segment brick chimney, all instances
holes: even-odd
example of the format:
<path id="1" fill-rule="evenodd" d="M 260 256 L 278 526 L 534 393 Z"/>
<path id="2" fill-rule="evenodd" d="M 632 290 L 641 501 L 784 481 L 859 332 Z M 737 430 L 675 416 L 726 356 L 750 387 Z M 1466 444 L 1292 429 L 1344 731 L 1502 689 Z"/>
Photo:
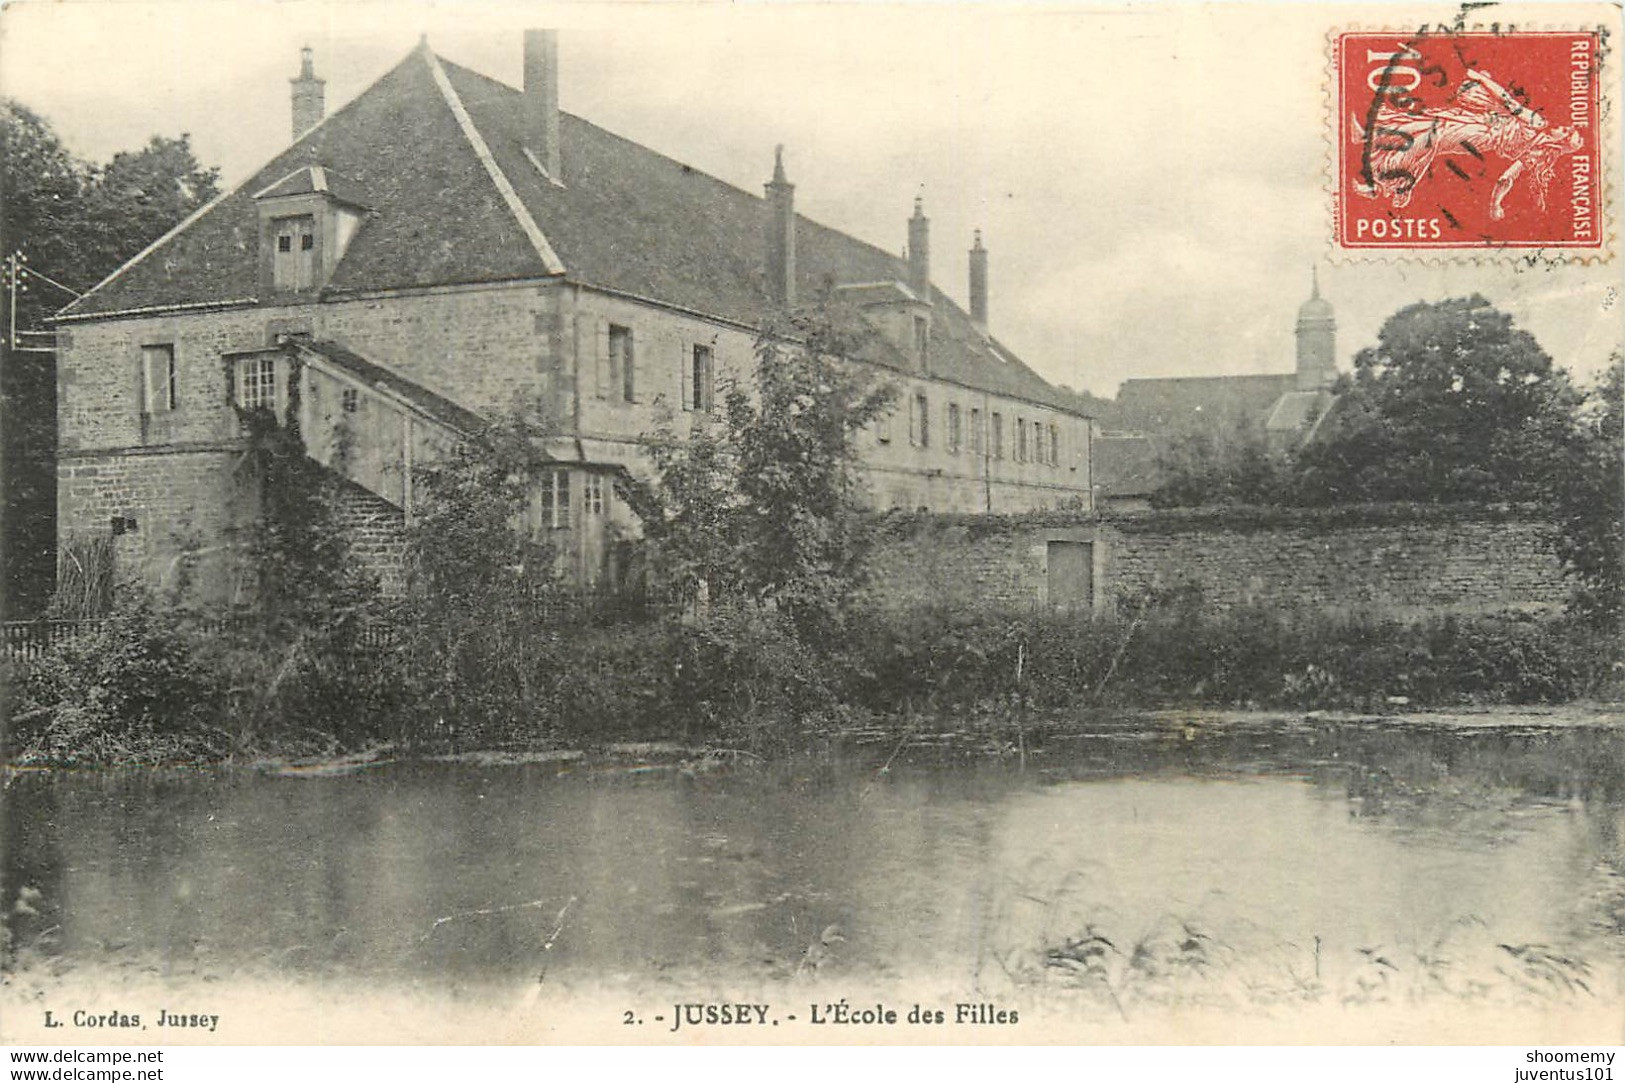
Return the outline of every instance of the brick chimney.
<path id="1" fill-rule="evenodd" d="M 767 291 L 771 299 L 784 306 L 794 305 L 795 300 L 795 215 L 793 201 L 794 185 L 787 181 L 783 164 L 783 148 L 781 144 L 775 151 L 775 165 L 772 179 L 765 186 L 766 217 L 765 226 L 765 274 Z"/>
<path id="2" fill-rule="evenodd" d="M 558 36 L 556 30 L 525 30 L 524 35 L 523 80 L 523 112 L 524 146 L 535 164 L 553 181 L 562 183 L 558 88 Z"/>
<path id="3" fill-rule="evenodd" d="M 988 327 L 988 252 L 983 246 L 980 229 L 974 231 L 973 246 L 969 253 L 969 300 L 971 320 L 976 327 L 985 334 Z"/>
<path id="4" fill-rule="evenodd" d="M 298 77 L 291 79 L 292 133 L 294 141 L 298 140 L 323 120 L 325 111 L 325 80 L 315 76 L 313 68 L 313 51 L 308 45 L 301 49 L 301 69 Z"/>
<path id="5" fill-rule="evenodd" d="M 929 221 L 923 214 L 923 198 L 917 196 L 914 205 L 914 212 L 908 224 L 908 240 L 909 286 L 923 302 L 929 304 L 931 300 L 930 292 Z"/>

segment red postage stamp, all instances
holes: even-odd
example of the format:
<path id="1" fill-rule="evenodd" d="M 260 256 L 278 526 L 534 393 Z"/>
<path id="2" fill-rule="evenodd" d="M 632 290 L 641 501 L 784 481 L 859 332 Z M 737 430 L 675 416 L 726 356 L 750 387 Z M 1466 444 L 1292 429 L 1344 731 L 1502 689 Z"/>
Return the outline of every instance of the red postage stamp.
<path id="1" fill-rule="evenodd" d="M 1598 70 L 1605 39 L 1596 31 L 1439 32 L 1345 33 L 1334 38 L 1336 105 L 1335 242 L 1344 249 L 1602 249 L 1604 242 L 1605 163 L 1600 148 L 1603 126 Z"/>

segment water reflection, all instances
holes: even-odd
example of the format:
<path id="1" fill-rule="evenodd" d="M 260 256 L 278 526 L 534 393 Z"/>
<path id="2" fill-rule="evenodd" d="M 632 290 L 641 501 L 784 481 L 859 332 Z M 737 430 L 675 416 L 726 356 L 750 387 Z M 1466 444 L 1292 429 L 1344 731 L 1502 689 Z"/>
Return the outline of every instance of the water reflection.
<path id="1" fill-rule="evenodd" d="M 1143 1003 L 1265 1004 L 1300 997 L 1352 1002 L 1431 994 L 1612 996 L 1625 920 L 1623 739 L 1603 729 L 1450 731 L 1326 725 L 1279 730 L 1179 725 L 1153 734 L 1104 726 L 1090 735 L 1052 736 L 1025 764 L 944 749 L 897 754 L 885 747 L 729 771 L 628 770 L 609 766 L 396 764 L 342 777 L 294 779 L 244 772 L 17 775 L 4 792 L 8 966 L 138 966 L 174 979 L 284 973 L 442 990 L 530 983 L 701 977 L 717 989 L 829 972 L 971 990 L 1050 989 L 1128 1011 Z"/>

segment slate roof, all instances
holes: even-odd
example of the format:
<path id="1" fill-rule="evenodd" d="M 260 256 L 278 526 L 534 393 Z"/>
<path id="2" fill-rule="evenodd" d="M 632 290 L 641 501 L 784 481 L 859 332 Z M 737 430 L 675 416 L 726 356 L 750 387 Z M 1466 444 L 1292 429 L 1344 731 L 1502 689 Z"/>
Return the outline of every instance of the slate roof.
<path id="1" fill-rule="evenodd" d="M 434 56 L 425 44 L 241 185 L 189 220 L 59 315 L 65 319 L 172 306 L 253 302 L 257 291 L 257 211 L 251 196 L 310 165 L 342 178 L 347 198 L 371 209 L 322 294 L 536 278 L 553 273 L 523 219 L 533 219 L 569 279 L 748 325 L 759 326 L 772 312 L 764 281 L 763 199 L 566 113 L 560 116 L 562 186 L 550 182 L 526 156 L 521 139 L 521 91 Z M 1078 413 L 1078 403 L 975 329 L 964 311 L 933 287 L 933 326 L 927 369 L 932 376 Z M 832 284 L 906 281 L 907 264 L 889 252 L 797 215 L 797 296 L 812 299 Z M 456 113 L 462 109 L 517 202 L 517 210 L 499 188 Z"/>
<path id="2" fill-rule="evenodd" d="M 1128 380 L 1121 385 L 1116 402 L 1118 427 L 1163 436 L 1172 436 L 1192 432 L 1230 432 L 1242 427 L 1260 427 L 1281 396 L 1296 391 L 1296 376 L 1292 373 L 1275 374 Z"/>
<path id="3" fill-rule="evenodd" d="M 1265 431 L 1272 433 L 1280 433 L 1309 435 L 1312 426 L 1321 419 L 1332 399 L 1329 392 L 1321 390 L 1288 392 L 1278 400 L 1265 423 Z"/>

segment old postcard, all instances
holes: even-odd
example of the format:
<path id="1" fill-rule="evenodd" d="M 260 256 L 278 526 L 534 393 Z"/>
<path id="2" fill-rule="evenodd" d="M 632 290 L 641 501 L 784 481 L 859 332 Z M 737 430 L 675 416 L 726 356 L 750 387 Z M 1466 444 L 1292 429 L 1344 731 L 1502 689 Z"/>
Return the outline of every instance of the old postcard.
<path id="1" fill-rule="evenodd" d="M 0 1036 L 8 1045 L 1516 1044 L 1587 1071 L 1625 1037 L 1625 664 L 1621 649 L 1620 7 L 1612 4 L 477 4 L 19 1 L 0 12 L 0 93 L 4 98 L 3 826 Z"/>

